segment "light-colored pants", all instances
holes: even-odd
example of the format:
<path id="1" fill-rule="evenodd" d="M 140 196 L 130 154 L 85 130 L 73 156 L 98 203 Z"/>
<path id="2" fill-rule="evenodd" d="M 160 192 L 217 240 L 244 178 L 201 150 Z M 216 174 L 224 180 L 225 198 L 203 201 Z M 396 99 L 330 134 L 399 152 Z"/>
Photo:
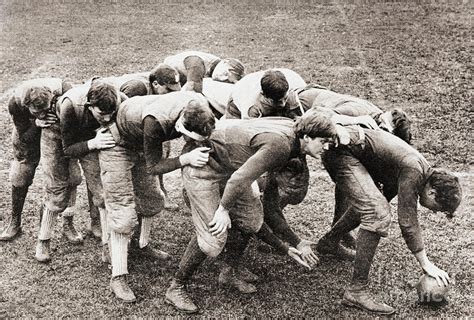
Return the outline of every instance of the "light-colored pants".
<path id="1" fill-rule="evenodd" d="M 102 150 L 99 154 L 102 181 L 104 188 L 105 202 L 108 213 L 109 228 L 118 233 L 131 234 L 138 221 L 138 215 L 143 216 L 153 216 L 161 212 L 164 206 L 164 200 L 158 188 L 156 177 L 146 172 L 146 163 L 142 153 L 125 148 L 117 144 L 114 148 Z"/>
<path id="2" fill-rule="evenodd" d="M 80 168 L 77 160 L 66 157 L 63 152 L 60 129 L 58 124 L 55 124 L 50 127 L 42 129 L 41 140 L 41 162 L 45 178 L 45 206 L 53 213 L 58 213 L 62 212 L 69 206 L 73 205 L 75 201 L 75 195 L 76 189 L 82 180 Z"/>
<path id="3" fill-rule="evenodd" d="M 201 168 L 194 168 L 190 166 L 184 167 L 182 171 L 183 183 L 191 204 L 192 219 L 195 226 L 199 247 L 208 256 L 215 257 L 221 253 L 226 243 L 228 234 L 226 230 L 220 237 L 213 236 L 209 231 L 208 223 L 212 220 L 217 209 L 220 203 L 221 195 L 229 176 L 215 171 L 208 165 Z M 232 208 L 228 208 L 232 224 L 232 228 L 237 228 L 246 233 L 255 233 L 259 231 L 263 223 L 263 210 L 259 195 L 250 188 L 243 193 Z"/>

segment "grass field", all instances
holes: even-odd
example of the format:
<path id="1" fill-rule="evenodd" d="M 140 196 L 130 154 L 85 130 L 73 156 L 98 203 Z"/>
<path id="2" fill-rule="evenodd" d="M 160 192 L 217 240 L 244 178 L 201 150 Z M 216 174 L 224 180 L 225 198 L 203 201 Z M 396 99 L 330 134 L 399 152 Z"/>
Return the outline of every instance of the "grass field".
<path id="1" fill-rule="evenodd" d="M 434 166 L 442 166 L 458 173 L 463 186 L 464 200 L 455 218 L 449 221 L 422 208 L 419 213 L 429 257 L 455 280 L 448 303 L 437 308 L 418 305 L 413 285 L 422 273 L 405 245 L 395 217 L 388 238 L 381 241 L 372 270 L 371 290 L 397 309 L 397 317 L 472 317 L 472 268 L 473 262 L 472 223 L 472 60 L 473 6 L 471 1 L 459 1 L 449 4 L 443 1 L 392 2 L 352 1 L 347 6 L 341 1 L 321 1 L 317 5 L 301 1 L 247 1 L 236 3 L 229 1 L 177 1 L 129 0 L 125 1 L 61 0 L 18 1 L 0 0 L 0 94 L 4 94 L 22 80 L 46 76 L 58 76 L 79 82 L 94 75 L 106 76 L 149 70 L 169 54 L 189 49 L 207 51 L 223 57 L 235 57 L 244 62 L 249 72 L 274 67 L 288 67 L 298 72 L 309 82 L 315 82 L 337 91 L 366 98 L 384 108 L 401 107 L 411 115 L 414 125 L 414 145 Z M 172 254 L 173 260 L 162 264 L 149 260 L 130 259 L 130 283 L 138 298 L 137 304 L 128 305 L 118 302 L 108 290 L 109 269 L 101 263 L 98 243 L 88 237 L 83 246 L 72 246 L 60 238 L 60 227 L 56 227 L 52 245 L 53 261 L 46 265 L 39 265 L 33 258 L 42 195 L 43 177 L 39 169 L 25 206 L 22 237 L 11 243 L 0 243 L 0 318 L 31 317 L 128 317 L 175 316 L 180 314 L 164 303 L 164 293 L 194 228 L 180 196 L 181 184 L 178 171 L 169 175 L 165 179 L 173 200 L 181 205 L 178 212 L 165 212 L 155 219 L 154 241 Z M 208 261 L 196 275 L 190 290 L 204 317 L 367 317 L 366 313 L 340 306 L 339 301 L 350 278 L 351 264 L 323 258 L 319 266 L 308 272 L 285 257 L 258 251 L 259 243 L 254 240 L 246 255 L 247 266 L 261 277 L 256 295 L 246 296 L 217 286 L 218 267 L 214 261 Z M 333 210 L 332 183 L 317 161 L 311 161 L 313 174 L 309 194 L 302 204 L 288 208 L 286 214 L 294 229 L 305 238 L 317 241 L 329 227 Z M 3 96 L 0 107 L 0 212 L 4 214 L 10 209 L 9 163 L 12 157 L 10 140 L 11 124 Z M 81 230 L 85 230 L 87 219 L 84 189 L 81 185 L 77 219 Z M 174 143 L 174 152 L 179 149 L 180 141 Z"/>

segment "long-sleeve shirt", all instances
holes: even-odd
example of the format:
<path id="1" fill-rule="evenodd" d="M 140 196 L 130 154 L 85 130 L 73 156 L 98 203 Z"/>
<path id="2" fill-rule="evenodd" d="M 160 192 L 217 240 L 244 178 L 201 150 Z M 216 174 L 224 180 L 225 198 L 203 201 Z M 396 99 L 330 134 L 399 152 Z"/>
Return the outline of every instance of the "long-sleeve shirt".
<path id="1" fill-rule="evenodd" d="M 156 175 L 166 173 L 181 167 L 179 157 L 162 159 L 162 146 L 163 142 L 175 139 L 182 135 L 175 130 L 175 124 L 182 111 L 188 104 L 192 100 L 196 101 L 201 104 L 208 105 L 206 99 L 200 94 L 188 91 L 184 92 L 180 91 L 161 95 L 137 96 L 129 99 L 125 102 L 121 104 L 117 113 L 116 123 L 121 137 L 124 141 L 124 146 L 144 153 L 148 173 Z"/>
<path id="2" fill-rule="evenodd" d="M 69 90 L 72 87 L 70 82 L 57 78 L 41 78 L 37 79 L 28 80 L 20 84 L 14 91 L 8 102 L 8 110 L 15 126 L 20 140 L 26 143 L 33 141 L 35 136 L 42 130 L 35 125 L 35 117 L 29 112 L 28 107 L 24 105 L 24 95 L 29 88 L 36 86 L 43 86 L 52 91 L 53 97 L 52 105 L 56 101 L 57 97 Z"/>
<path id="3" fill-rule="evenodd" d="M 258 71 L 247 75 L 237 82 L 231 95 L 230 100 L 233 102 L 228 104 L 229 110 L 226 110 L 226 118 L 231 119 L 240 118 L 245 119 L 269 116 L 282 116 L 282 113 L 276 113 L 270 102 L 261 94 L 262 89 L 260 81 L 265 72 L 266 71 Z M 294 88 L 305 87 L 306 83 L 302 78 L 302 77 L 292 70 L 281 68 L 283 69 L 275 69 L 283 73 L 288 83 L 290 90 Z"/>
<path id="4" fill-rule="evenodd" d="M 274 170 L 285 165 L 292 153 L 295 139 L 294 133 L 292 129 L 293 121 L 280 118 L 265 118 L 242 121 L 238 120 L 226 120 L 219 123 L 219 128 L 215 130 L 210 139 L 217 153 L 221 163 L 229 169 L 232 173 L 225 187 L 221 200 L 221 204 L 224 208 L 228 208 L 232 207 L 236 200 L 243 191 L 251 188 L 251 184 L 266 172 Z"/>
<path id="5" fill-rule="evenodd" d="M 217 64 L 221 59 L 213 54 L 197 51 L 185 51 L 165 58 L 164 63 L 174 68 L 179 72 L 181 85 L 184 85 L 188 79 L 188 69 L 185 64 L 186 57 L 195 56 L 201 58 L 205 65 L 206 72 L 205 77 L 211 77 L 213 70 Z"/>
<path id="6" fill-rule="evenodd" d="M 73 158 L 79 158 L 91 152 L 87 142 L 95 137 L 97 131 L 100 127 L 100 125 L 94 117 L 88 108 L 83 108 L 82 112 L 78 114 L 74 104 L 69 99 L 65 99 L 60 106 L 60 124 L 64 155 Z"/>
<path id="7" fill-rule="evenodd" d="M 9 113 L 12 117 L 13 123 L 17 131 L 20 141 L 27 143 L 32 142 L 42 129 L 35 125 L 35 117 L 29 112 L 28 108 L 21 105 L 15 97 L 10 97 L 8 104 L 8 109 Z"/>
<path id="8" fill-rule="evenodd" d="M 382 183 L 385 195 L 389 200 L 398 194 L 398 219 L 402 234 L 409 249 L 414 253 L 421 251 L 424 247 L 423 240 L 418 220 L 417 211 L 417 207 L 419 195 L 433 171 L 424 157 L 415 149 L 404 141 L 393 135 L 381 130 L 376 130 L 364 129 L 365 137 L 365 148 L 363 149 L 350 145 L 348 147 L 356 158 L 367 168 L 374 181 Z M 351 132 L 351 142 L 357 141 L 359 137 L 356 129 L 348 127 Z"/>

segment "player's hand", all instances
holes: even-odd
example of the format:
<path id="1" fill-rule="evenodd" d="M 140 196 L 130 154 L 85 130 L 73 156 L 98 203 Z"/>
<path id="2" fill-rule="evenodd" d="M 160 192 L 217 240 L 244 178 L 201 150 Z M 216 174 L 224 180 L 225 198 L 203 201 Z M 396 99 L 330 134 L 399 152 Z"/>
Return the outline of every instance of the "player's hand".
<path id="1" fill-rule="evenodd" d="M 303 240 L 297 245 L 296 249 L 300 251 L 301 252 L 301 256 L 305 262 L 312 267 L 316 266 L 319 262 L 319 259 L 316 254 L 312 251 L 311 246 L 313 244 L 317 244 L 313 242 L 308 240 Z"/>
<path id="2" fill-rule="evenodd" d="M 35 125 L 40 128 L 45 128 L 49 127 L 53 124 L 57 122 L 58 120 L 57 116 L 53 113 L 49 111 L 44 119 L 36 119 L 35 121 Z"/>
<path id="3" fill-rule="evenodd" d="M 365 127 L 371 129 L 377 129 L 379 128 L 377 124 L 373 118 L 371 116 L 367 115 L 362 115 L 364 116 L 359 116 L 355 117 L 355 124 L 357 124 Z"/>
<path id="4" fill-rule="evenodd" d="M 102 128 L 97 131 L 95 138 L 92 139 L 88 141 L 88 146 L 90 150 L 99 150 L 111 148 L 115 146 L 115 142 L 111 133 L 108 129 L 109 128 Z"/>
<path id="5" fill-rule="evenodd" d="M 206 147 L 199 147 L 191 151 L 180 156 L 179 159 L 182 166 L 189 165 L 193 166 L 194 167 L 201 167 L 208 163 L 209 155 L 210 148 Z"/>
<path id="6" fill-rule="evenodd" d="M 348 145 L 350 142 L 350 135 L 347 129 L 340 125 L 336 125 L 336 131 L 338 139 L 338 143 L 337 141 L 336 146 L 339 144 L 344 145 Z"/>
<path id="7" fill-rule="evenodd" d="M 430 262 L 428 262 L 423 268 L 426 274 L 436 279 L 438 286 L 447 286 L 450 282 L 450 278 L 447 272 L 437 267 L 437 266 Z"/>
<path id="8" fill-rule="evenodd" d="M 212 220 L 208 225 L 210 227 L 209 231 L 210 231 L 212 235 L 217 237 L 222 235 L 226 230 L 231 228 L 231 220 L 229 215 L 229 211 L 220 205 L 216 211 Z"/>
<path id="9" fill-rule="evenodd" d="M 304 260 L 300 251 L 293 247 L 289 247 L 288 251 L 288 255 L 301 265 L 311 270 L 311 266 L 307 264 Z"/>

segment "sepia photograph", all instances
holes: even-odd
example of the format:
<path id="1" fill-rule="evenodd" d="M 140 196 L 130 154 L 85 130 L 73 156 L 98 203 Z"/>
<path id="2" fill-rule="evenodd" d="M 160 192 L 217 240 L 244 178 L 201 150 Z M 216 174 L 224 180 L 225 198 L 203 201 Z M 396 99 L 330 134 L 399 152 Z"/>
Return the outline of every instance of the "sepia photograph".
<path id="1" fill-rule="evenodd" d="M 467 0 L 347 0 L 0 0 L 0 319 L 96 319 L 147 318 L 282 319 L 473 318 L 472 304 L 474 159 L 473 154 L 473 32 L 474 2 Z"/>

